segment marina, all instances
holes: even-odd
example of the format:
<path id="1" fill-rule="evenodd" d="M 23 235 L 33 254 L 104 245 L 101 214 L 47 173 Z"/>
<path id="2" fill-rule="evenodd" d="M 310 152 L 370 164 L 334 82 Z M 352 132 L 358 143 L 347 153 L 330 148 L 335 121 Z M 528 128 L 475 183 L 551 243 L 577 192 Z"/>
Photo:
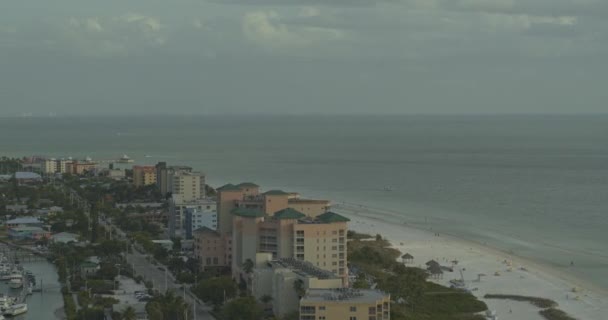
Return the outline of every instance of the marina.
<path id="1" fill-rule="evenodd" d="M 0 245 L 0 320 L 5 319 L 60 319 L 61 310 L 63 305 L 59 284 L 57 280 L 57 273 L 53 265 L 41 257 L 28 259 L 33 254 L 13 249 L 5 245 Z"/>

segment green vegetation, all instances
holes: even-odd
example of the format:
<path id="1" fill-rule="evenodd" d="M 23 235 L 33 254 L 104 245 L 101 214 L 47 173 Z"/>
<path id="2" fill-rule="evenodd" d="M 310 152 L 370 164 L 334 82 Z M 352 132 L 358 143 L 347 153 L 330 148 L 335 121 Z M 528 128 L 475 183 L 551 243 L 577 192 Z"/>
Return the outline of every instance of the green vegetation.
<path id="1" fill-rule="evenodd" d="M 558 309 L 553 308 L 549 308 L 549 309 L 542 310 L 539 312 L 545 319 L 550 320 L 577 320 L 564 312 Z"/>
<path id="2" fill-rule="evenodd" d="M 212 304 L 216 307 L 223 305 L 225 300 L 235 297 L 237 294 L 237 287 L 233 280 L 230 277 L 224 276 L 222 277 L 218 277 L 206 279 L 199 281 L 198 285 L 192 290 L 194 294 L 204 301 Z"/>
<path id="3" fill-rule="evenodd" d="M 558 305 L 555 301 L 549 299 L 534 297 L 514 295 L 490 294 L 486 294 L 483 298 L 490 299 L 503 299 L 517 301 L 528 302 L 537 307 L 542 308 L 552 308 Z"/>
<path id="4" fill-rule="evenodd" d="M 232 300 L 225 305 L 222 310 L 221 316 L 222 320 L 257 320 L 262 319 L 263 313 L 262 308 L 257 304 L 256 300 L 252 297 L 248 296 L 249 297 L 242 297 Z"/>
<path id="5" fill-rule="evenodd" d="M 391 308 L 391 319 L 396 320 L 406 319 L 411 320 L 468 320 L 485 319 L 477 313 L 488 310 L 484 302 L 478 300 L 471 294 L 461 290 L 448 288 L 426 281 L 428 275 L 425 270 L 407 267 L 396 261 L 400 254 L 398 250 L 390 247 L 390 243 L 378 235 L 374 237 L 367 235 L 361 235 L 349 232 L 349 238 L 348 247 L 351 270 L 357 270 L 359 274 L 354 285 L 358 287 L 369 287 L 370 283 L 376 283 L 378 288 L 391 294 L 391 300 L 396 301 Z"/>
<path id="6" fill-rule="evenodd" d="M 534 297 L 514 295 L 492 294 L 486 294 L 483 298 L 490 299 L 504 299 L 516 301 L 527 302 L 531 303 L 533 305 L 542 309 L 544 309 L 538 312 L 545 318 L 549 320 L 576 320 L 564 312 L 555 308 L 559 305 L 554 301 L 549 299 Z"/>
<path id="7" fill-rule="evenodd" d="M 164 295 L 159 295 L 154 297 L 146 306 L 146 310 L 150 320 L 175 320 L 192 319 L 192 315 L 190 313 L 190 309 L 187 303 L 179 296 L 174 295 L 172 292 L 168 292 Z"/>

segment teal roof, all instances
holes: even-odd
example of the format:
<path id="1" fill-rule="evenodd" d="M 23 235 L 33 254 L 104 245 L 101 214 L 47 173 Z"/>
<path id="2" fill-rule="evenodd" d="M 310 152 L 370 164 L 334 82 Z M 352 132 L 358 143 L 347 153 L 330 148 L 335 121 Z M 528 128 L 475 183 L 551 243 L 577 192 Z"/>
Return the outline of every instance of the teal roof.
<path id="1" fill-rule="evenodd" d="M 294 209 L 290 208 L 286 208 L 275 213 L 274 216 L 277 219 L 299 219 L 305 217 L 305 214 L 302 213 Z"/>
<path id="2" fill-rule="evenodd" d="M 229 183 L 217 189 L 217 191 L 240 191 L 241 189 L 235 185 Z"/>
<path id="3" fill-rule="evenodd" d="M 240 208 L 236 208 L 231 211 L 231 213 L 237 216 L 253 218 L 263 217 L 265 216 L 264 212 L 261 211 L 256 209 Z"/>
<path id="4" fill-rule="evenodd" d="M 289 195 L 289 193 L 287 193 L 281 190 L 270 190 L 266 192 L 264 192 L 264 195 Z"/>
<path id="5" fill-rule="evenodd" d="M 260 186 L 256 184 L 251 182 L 244 182 L 239 184 L 238 183 L 237 187 L 246 187 L 255 188 Z"/>
<path id="6" fill-rule="evenodd" d="M 325 223 L 342 222 L 347 222 L 351 220 L 343 216 L 333 212 L 327 212 L 317 216 L 317 220 L 318 220 Z"/>

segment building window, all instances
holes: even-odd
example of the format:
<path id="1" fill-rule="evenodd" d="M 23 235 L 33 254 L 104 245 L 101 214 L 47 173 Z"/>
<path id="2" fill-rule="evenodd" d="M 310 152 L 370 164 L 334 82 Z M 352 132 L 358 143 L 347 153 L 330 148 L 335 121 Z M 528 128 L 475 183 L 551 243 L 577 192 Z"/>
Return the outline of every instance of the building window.
<path id="1" fill-rule="evenodd" d="M 300 311 L 301 314 L 315 314 L 315 306 L 301 306 Z"/>
<path id="2" fill-rule="evenodd" d="M 349 317 L 349 320 L 357 320 L 357 317 L 351 317 L 353 316 Z"/>
<path id="3" fill-rule="evenodd" d="M 350 308 L 350 312 L 356 312 L 357 311 L 357 307 L 355 306 L 351 306 Z"/>
<path id="4" fill-rule="evenodd" d="M 374 315 L 375 317 L 376 311 L 376 307 L 369 307 L 369 315 Z"/>
<path id="5" fill-rule="evenodd" d="M 324 306 L 319 306 L 319 310 L 321 311 L 325 311 L 326 309 L 326 307 Z"/>

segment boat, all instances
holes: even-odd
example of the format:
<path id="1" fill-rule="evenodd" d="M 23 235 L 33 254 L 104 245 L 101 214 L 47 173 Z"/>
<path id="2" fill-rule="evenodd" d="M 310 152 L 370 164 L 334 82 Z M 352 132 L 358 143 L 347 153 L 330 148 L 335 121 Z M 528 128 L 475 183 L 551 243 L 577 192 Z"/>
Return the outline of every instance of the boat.
<path id="1" fill-rule="evenodd" d="M 22 314 L 28 311 L 27 304 L 22 303 L 20 304 L 15 304 L 11 306 L 5 311 L 4 310 L 4 315 L 14 316 Z"/>
<path id="2" fill-rule="evenodd" d="M 20 273 L 12 273 L 10 277 L 9 286 L 10 288 L 14 289 L 18 289 L 23 287 L 23 275 Z"/>
<path id="3" fill-rule="evenodd" d="M 2 313 L 10 307 L 14 303 L 12 298 L 2 294 L 0 294 L 0 310 Z"/>
<path id="4" fill-rule="evenodd" d="M 134 160 L 130 158 L 125 154 L 123 154 L 123 156 L 117 161 L 120 163 L 133 163 L 134 161 Z"/>

